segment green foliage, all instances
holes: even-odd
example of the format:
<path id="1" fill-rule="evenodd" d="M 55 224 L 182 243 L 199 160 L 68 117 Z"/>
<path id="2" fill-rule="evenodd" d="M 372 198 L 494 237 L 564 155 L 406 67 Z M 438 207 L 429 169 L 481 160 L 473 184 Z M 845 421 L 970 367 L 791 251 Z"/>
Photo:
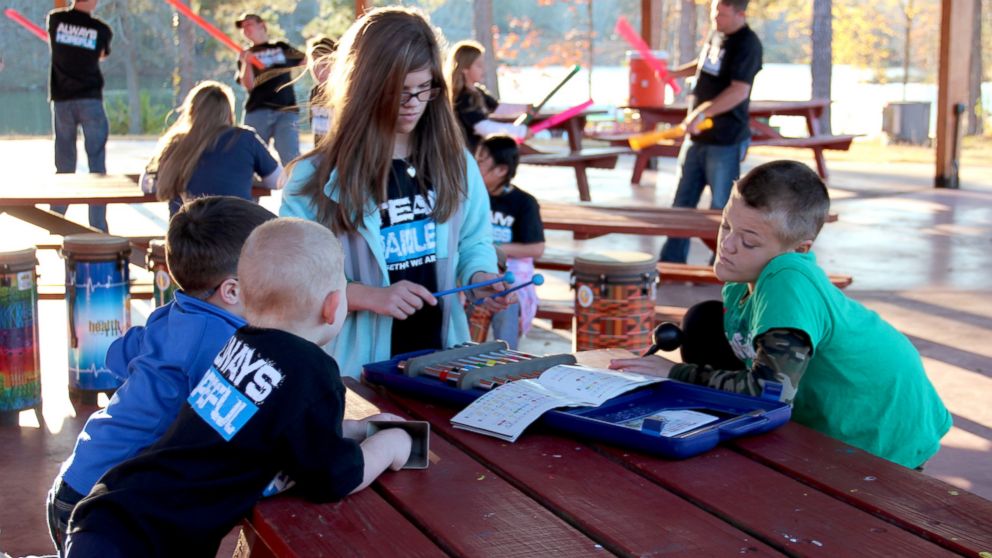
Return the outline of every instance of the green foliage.
<path id="1" fill-rule="evenodd" d="M 167 128 L 167 119 L 172 111 L 171 95 L 166 91 L 161 91 L 156 94 L 142 89 L 139 94 L 140 116 L 140 134 L 159 135 Z M 126 91 L 113 90 L 105 92 L 105 105 L 110 127 L 110 134 L 127 134 L 131 117 L 129 105 Z"/>

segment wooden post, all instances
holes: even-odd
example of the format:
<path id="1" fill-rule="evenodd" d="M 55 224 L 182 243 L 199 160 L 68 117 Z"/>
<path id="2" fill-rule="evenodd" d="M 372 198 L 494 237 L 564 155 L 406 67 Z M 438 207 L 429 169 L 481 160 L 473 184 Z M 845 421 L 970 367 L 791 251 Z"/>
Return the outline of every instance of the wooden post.
<path id="1" fill-rule="evenodd" d="M 641 0 L 641 36 L 651 49 L 660 49 L 662 44 L 661 37 L 662 27 L 660 19 L 662 12 L 662 0 Z"/>
<path id="2" fill-rule="evenodd" d="M 971 36 L 973 9 L 973 0 L 941 0 L 941 29 L 939 53 L 937 114 L 935 188 L 958 188 L 958 166 L 956 156 L 960 151 L 963 122 L 963 114 L 956 110 L 960 106 L 968 106 L 968 80 L 972 47 L 971 42 L 960 38 Z"/>

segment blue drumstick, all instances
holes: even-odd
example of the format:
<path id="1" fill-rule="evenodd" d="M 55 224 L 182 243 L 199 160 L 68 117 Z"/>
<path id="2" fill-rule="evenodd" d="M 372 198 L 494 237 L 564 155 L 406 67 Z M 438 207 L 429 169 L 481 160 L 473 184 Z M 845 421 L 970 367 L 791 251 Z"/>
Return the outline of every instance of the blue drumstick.
<path id="1" fill-rule="evenodd" d="M 485 287 L 500 282 L 513 283 L 515 279 L 512 272 L 506 272 L 503 276 L 493 279 L 446 290 L 441 291 L 431 294 L 436 298 L 452 294 L 471 289 Z"/>
<path id="2" fill-rule="evenodd" d="M 540 286 L 545 282 L 542 274 L 534 274 L 531 281 L 518 285 L 506 290 L 495 293 L 475 300 L 473 304 L 478 305 L 483 303 L 488 298 L 495 298 L 505 296 L 515 291 L 519 290 L 532 284 L 536 286 Z"/>

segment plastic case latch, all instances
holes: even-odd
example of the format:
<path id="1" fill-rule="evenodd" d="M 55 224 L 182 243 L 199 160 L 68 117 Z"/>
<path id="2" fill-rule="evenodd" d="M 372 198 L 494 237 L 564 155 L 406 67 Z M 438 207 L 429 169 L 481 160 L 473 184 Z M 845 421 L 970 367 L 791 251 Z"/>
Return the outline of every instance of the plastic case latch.
<path id="1" fill-rule="evenodd" d="M 778 382 L 770 381 L 765 380 L 763 388 L 760 398 L 770 400 L 779 401 L 783 388 L 782 384 Z"/>

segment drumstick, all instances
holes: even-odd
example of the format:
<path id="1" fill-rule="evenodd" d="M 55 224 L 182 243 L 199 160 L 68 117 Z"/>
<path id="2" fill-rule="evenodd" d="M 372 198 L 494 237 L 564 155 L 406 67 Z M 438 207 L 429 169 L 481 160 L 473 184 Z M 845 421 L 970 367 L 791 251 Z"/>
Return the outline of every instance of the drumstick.
<path id="1" fill-rule="evenodd" d="M 666 64 L 655 57 L 652 53 L 648 46 L 630 25 L 624 17 L 620 16 L 617 21 L 615 27 L 615 31 L 619 34 L 633 47 L 639 52 L 642 57 L 657 74 L 658 78 L 672 87 L 673 91 L 676 95 L 680 93 L 681 89 L 672 77 L 668 75 Z"/>
<path id="2" fill-rule="evenodd" d="M 475 300 L 473 304 L 478 305 L 483 303 L 486 299 L 490 298 L 494 299 L 500 297 L 505 296 L 515 291 L 519 290 L 532 284 L 536 286 L 541 286 L 544 282 L 544 277 L 540 274 L 534 274 L 532 280 L 523 284 L 514 286 L 509 289 L 495 293 L 489 295 Z"/>
<path id="3" fill-rule="evenodd" d="M 633 150 L 638 151 L 642 149 L 656 144 L 662 141 L 676 139 L 680 138 L 686 134 L 686 128 L 684 124 L 680 124 L 665 130 L 650 132 L 633 136 L 628 139 L 628 143 Z M 702 121 L 698 127 L 698 131 L 704 131 L 713 127 L 713 122 L 711 118 L 707 118 Z"/>
<path id="4" fill-rule="evenodd" d="M 227 35 L 195 13 L 185 4 L 180 0 L 165 0 L 168 4 L 172 5 L 175 9 L 187 17 L 216 39 L 229 48 L 240 55 L 243 50 L 243 48 Z M 248 61 L 259 70 L 265 69 L 264 64 L 249 52 Z"/>
<path id="5" fill-rule="evenodd" d="M 8 8 L 4 10 L 4 14 L 10 19 L 19 24 L 34 35 L 45 42 L 49 42 L 49 36 L 45 30 L 32 22 L 15 9 Z"/>
<path id="6" fill-rule="evenodd" d="M 530 127 L 531 136 L 539 132 L 545 130 L 563 122 L 579 114 L 593 104 L 593 100 L 590 99 L 579 105 L 574 106 L 544 120 Z M 518 138 L 518 143 L 523 142 L 522 138 Z"/>
<path id="7" fill-rule="evenodd" d="M 576 64 L 572 68 L 567 76 L 553 89 L 543 99 L 531 112 L 526 112 L 518 117 L 513 123 L 515 125 L 528 125 L 536 114 L 540 112 L 543 107 L 550 99 L 556 93 L 560 90 L 563 85 L 567 82 L 581 69 L 581 65 Z"/>
<path id="8" fill-rule="evenodd" d="M 500 282 L 505 282 L 511 284 L 514 282 L 514 275 L 510 272 L 506 272 L 504 275 L 497 278 L 479 282 L 437 292 L 431 294 L 436 298 L 460 292 L 471 289 L 485 287 Z"/>

